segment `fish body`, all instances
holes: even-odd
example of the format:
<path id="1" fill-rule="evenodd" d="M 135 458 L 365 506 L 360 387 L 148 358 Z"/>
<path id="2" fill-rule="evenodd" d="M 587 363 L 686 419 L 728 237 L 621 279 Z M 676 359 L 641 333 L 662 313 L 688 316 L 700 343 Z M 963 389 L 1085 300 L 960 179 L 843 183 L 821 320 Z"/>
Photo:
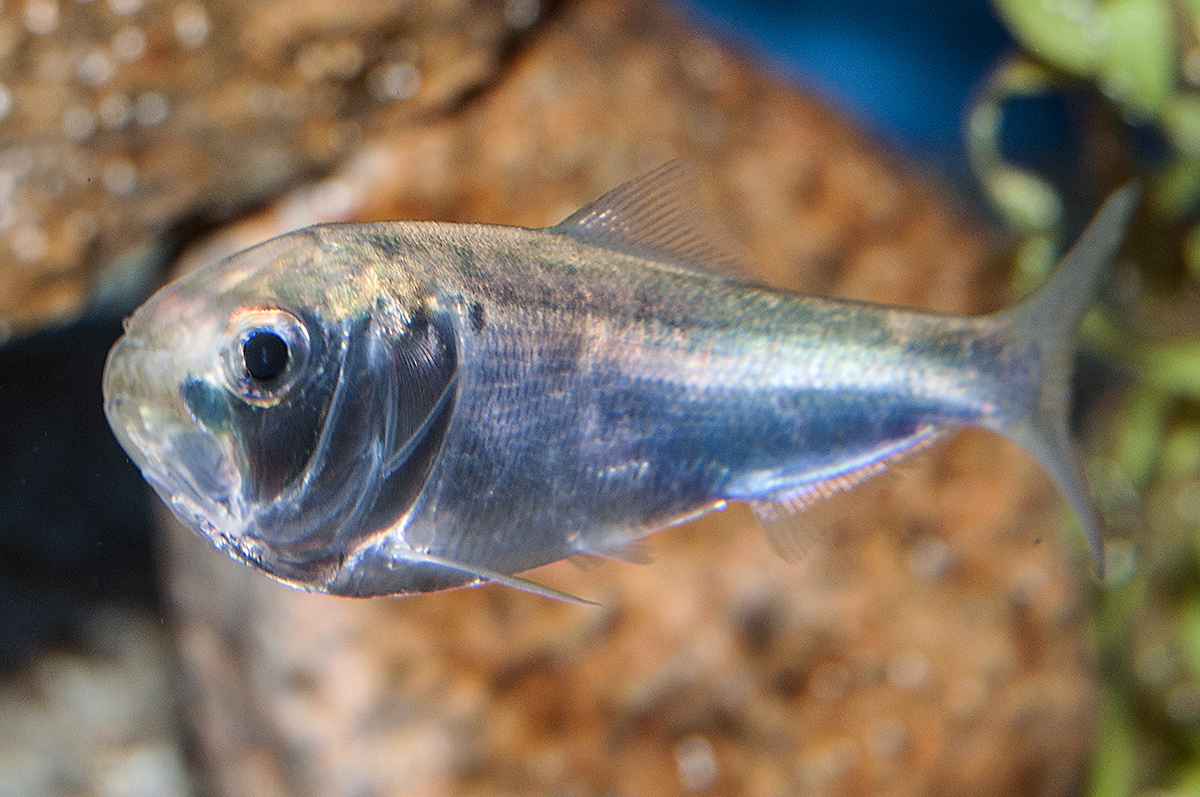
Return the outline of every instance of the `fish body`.
<path id="1" fill-rule="evenodd" d="M 971 317 L 828 299 L 766 288 L 728 275 L 733 258 L 704 228 L 690 171 L 674 162 L 613 191 L 547 230 L 421 222 L 317 226 L 282 236 L 182 278 L 161 290 L 131 317 L 105 368 L 105 411 L 118 438 L 166 503 L 186 524 L 235 557 L 301 589 L 353 596 L 411 594 L 492 581 L 544 592 L 515 574 L 571 555 L 615 553 L 650 533 L 738 501 L 749 502 L 770 525 L 824 495 L 850 486 L 950 430 L 975 425 L 1003 434 L 1029 449 L 1061 486 L 1100 555 L 1099 525 L 1066 430 L 1070 341 L 1136 201 L 1132 188 L 1116 194 L 1041 292 L 1001 314 Z"/>

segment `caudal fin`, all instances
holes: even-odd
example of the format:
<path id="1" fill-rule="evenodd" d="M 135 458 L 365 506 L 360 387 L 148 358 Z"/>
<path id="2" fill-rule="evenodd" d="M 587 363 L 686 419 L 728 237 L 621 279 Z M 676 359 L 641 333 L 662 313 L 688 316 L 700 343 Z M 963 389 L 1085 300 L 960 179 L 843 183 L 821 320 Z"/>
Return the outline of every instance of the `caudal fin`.
<path id="1" fill-rule="evenodd" d="M 1000 314 L 1024 349 L 1032 348 L 1031 359 L 1040 361 L 1041 380 L 1036 381 L 1039 391 L 1025 418 L 1008 418 L 994 430 L 1018 443 L 1038 460 L 1060 488 L 1082 525 L 1100 576 L 1104 574 L 1104 546 L 1101 521 L 1094 507 L 1082 463 L 1069 432 L 1070 380 L 1076 332 L 1092 303 L 1105 272 L 1119 249 L 1140 194 L 1137 184 L 1129 183 L 1112 195 L 1048 278 L 1033 294 Z"/>

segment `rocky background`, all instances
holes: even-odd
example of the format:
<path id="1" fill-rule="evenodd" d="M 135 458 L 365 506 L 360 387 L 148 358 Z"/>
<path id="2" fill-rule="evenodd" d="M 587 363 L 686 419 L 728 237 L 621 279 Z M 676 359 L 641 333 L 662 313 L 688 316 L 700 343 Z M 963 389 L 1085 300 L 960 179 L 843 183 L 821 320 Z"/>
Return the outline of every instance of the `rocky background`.
<path id="1" fill-rule="evenodd" d="M 1060 532 L 1062 509 L 1051 485 L 1019 450 L 982 434 L 964 434 L 855 494 L 798 567 L 779 562 L 740 509 L 656 537 L 654 564 L 543 567 L 536 579 L 600 602 L 601 608 L 565 605 L 491 587 L 406 600 L 350 601 L 295 593 L 229 561 L 160 517 L 152 533 L 140 479 L 102 477 L 125 463 L 99 418 L 98 373 L 120 316 L 160 280 L 169 261 L 177 270 L 314 220 L 410 218 L 543 225 L 667 158 L 684 157 L 700 165 L 714 213 L 748 249 L 766 282 L 797 289 L 960 312 L 991 311 L 1007 301 L 998 247 L 941 187 L 816 101 L 751 64 L 665 7 L 644 1 L 395 3 L 249 2 L 28 0 L 0 5 L 0 325 L 15 339 L 0 350 L 0 579 L 9 647 L 0 646 L 0 795 L 873 794 L 1072 794 L 1082 783 L 1096 720 L 1097 689 L 1087 620 L 1086 563 Z M 31 472 L 22 453 L 46 451 L 51 467 Z M 33 332 L 75 317 L 91 306 L 89 319 L 53 332 Z"/>

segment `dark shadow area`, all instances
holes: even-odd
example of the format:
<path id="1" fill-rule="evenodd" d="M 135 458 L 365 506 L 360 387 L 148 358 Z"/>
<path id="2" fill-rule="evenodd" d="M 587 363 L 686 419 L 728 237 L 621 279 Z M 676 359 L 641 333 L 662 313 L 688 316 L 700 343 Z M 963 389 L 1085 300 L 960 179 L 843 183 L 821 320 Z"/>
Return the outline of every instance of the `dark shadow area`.
<path id="1" fill-rule="evenodd" d="M 121 331 L 118 318 L 86 319 L 62 329 L 44 332 L 0 347 L 0 669 L 18 665 L 50 643 L 69 642 L 85 613 L 100 601 L 157 607 L 158 594 L 153 565 L 148 491 L 138 471 L 121 450 L 106 423 L 102 410 L 101 377 L 106 353 Z"/>

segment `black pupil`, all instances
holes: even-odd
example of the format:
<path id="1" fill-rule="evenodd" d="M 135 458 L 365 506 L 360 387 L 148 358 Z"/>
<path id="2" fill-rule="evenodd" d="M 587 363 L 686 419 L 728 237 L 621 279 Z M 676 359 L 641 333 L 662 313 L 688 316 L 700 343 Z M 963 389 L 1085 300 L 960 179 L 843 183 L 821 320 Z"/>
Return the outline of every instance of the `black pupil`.
<path id="1" fill-rule="evenodd" d="M 289 359 L 288 345 L 279 334 L 269 330 L 256 330 L 243 342 L 243 352 L 246 370 L 254 380 L 263 382 L 275 379 L 286 369 Z"/>

